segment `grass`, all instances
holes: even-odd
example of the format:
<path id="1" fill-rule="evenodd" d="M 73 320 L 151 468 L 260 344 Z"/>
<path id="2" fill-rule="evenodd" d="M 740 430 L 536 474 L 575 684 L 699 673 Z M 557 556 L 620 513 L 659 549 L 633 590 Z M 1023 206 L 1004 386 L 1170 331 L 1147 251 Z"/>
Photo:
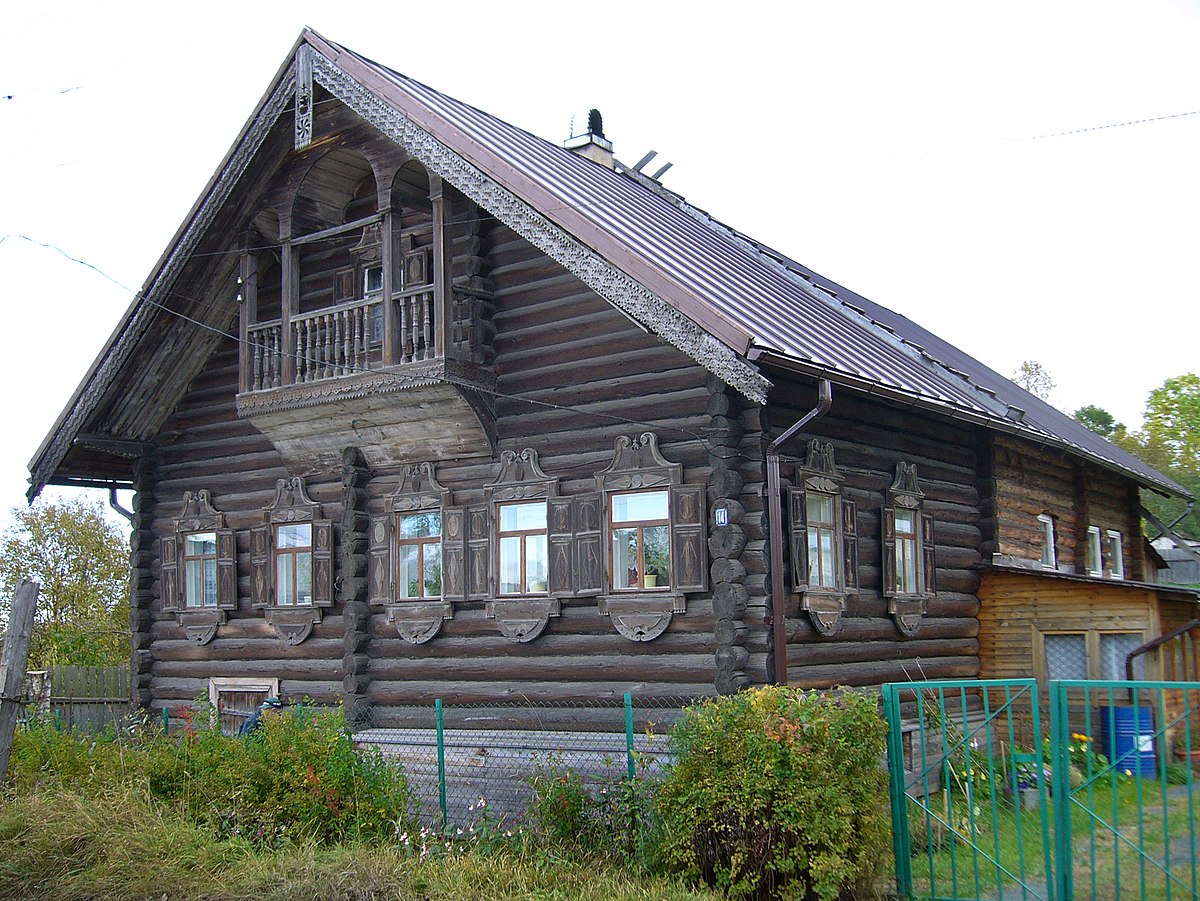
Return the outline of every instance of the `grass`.
<path id="1" fill-rule="evenodd" d="M 354 901 L 381 899 L 617 899 L 710 899 L 718 896 L 668 879 L 644 875 L 618 861 L 566 860 L 538 848 L 514 846 L 511 850 L 489 853 L 475 847 L 417 853 L 394 842 L 330 845 L 311 843 L 286 844 L 268 851 L 241 840 L 222 840 L 169 807 L 132 790 L 111 789 L 86 793 L 50 788 L 8 797 L 0 807 L 0 880 L 4 898 L 79 901 L 86 899 L 220 899 L 224 901 L 268 901 L 315 898 Z"/>
<path id="2" fill-rule="evenodd" d="M 1200 832 L 1194 821 L 1200 802 L 1200 783 L 1165 787 L 1160 781 L 1131 778 L 1101 779 L 1094 785 L 1073 790 L 1071 805 L 1072 871 L 1076 898 L 1106 899 L 1123 896 L 1152 900 L 1196 897 L 1196 845 Z M 919 896 L 962 897 L 1022 897 L 1021 883 L 1032 889 L 1029 897 L 1046 897 L 1047 868 L 1040 811 L 1015 809 L 1009 798 L 997 797 L 994 806 L 990 793 L 975 797 L 975 810 L 969 815 L 961 798 L 954 806 L 955 813 L 947 819 L 942 795 L 935 796 L 934 813 L 927 816 L 925 808 L 910 799 L 909 806 L 914 892 Z M 1055 848 L 1054 799 L 1047 799 L 1050 856 Z M 952 821 L 957 831 L 938 827 L 935 816 Z M 926 822 L 932 823 L 933 842 L 926 841 Z"/>

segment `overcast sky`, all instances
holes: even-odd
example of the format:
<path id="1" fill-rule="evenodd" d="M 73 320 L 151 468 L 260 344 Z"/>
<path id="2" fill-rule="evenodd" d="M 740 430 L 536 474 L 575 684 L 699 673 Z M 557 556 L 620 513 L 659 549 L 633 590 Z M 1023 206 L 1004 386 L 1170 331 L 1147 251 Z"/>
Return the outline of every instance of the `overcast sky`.
<path id="1" fill-rule="evenodd" d="M 1050 400 L 1068 412 L 1091 402 L 1136 425 L 1149 392 L 1168 377 L 1200 369 L 1200 318 L 1194 264 L 1200 236 L 1200 2 L 927 2 L 655 3 L 609 6 L 587 3 L 210 2 L 203 4 L 107 2 L 30 3 L 8 9 L 0 38 L 0 236 L 25 235 L 83 261 L 11 236 L 0 245 L 0 282 L 7 324 L 1 368 L 6 439 L 0 446 L 0 512 L 25 501 L 26 466 L 131 298 L 149 273 L 304 27 L 549 139 L 561 142 L 597 106 L 618 157 L 631 165 L 652 149 L 673 166 L 663 182 L 709 212 L 838 282 L 925 325 L 1007 376 L 1028 358 L 1043 363 L 1058 384 Z"/>

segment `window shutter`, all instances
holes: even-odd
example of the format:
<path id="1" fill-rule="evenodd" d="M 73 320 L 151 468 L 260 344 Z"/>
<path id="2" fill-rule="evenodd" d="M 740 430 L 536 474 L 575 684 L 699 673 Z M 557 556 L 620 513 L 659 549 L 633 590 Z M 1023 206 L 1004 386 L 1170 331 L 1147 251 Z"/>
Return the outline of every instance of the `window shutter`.
<path id="1" fill-rule="evenodd" d="M 466 542 L 467 596 L 468 600 L 482 600 L 492 595 L 491 586 L 490 521 L 489 510 L 487 506 L 469 507 L 466 512 Z"/>
<path id="2" fill-rule="evenodd" d="M 577 596 L 595 596 L 602 593 L 604 585 L 604 558 L 602 540 L 602 496 L 598 493 L 578 495 L 573 498 L 575 553 L 575 591 Z"/>
<path id="3" fill-rule="evenodd" d="M 549 498 L 547 502 L 549 558 L 548 586 L 550 595 L 559 597 L 575 595 L 575 582 L 572 563 L 574 555 L 573 506 L 573 498 Z"/>
<path id="4" fill-rule="evenodd" d="M 460 602 L 466 600 L 465 550 L 465 509 L 461 507 L 442 507 L 442 585 L 443 599 L 450 602 Z"/>
<path id="5" fill-rule="evenodd" d="M 347 269 L 336 272 L 334 276 L 334 302 L 351 299 L 355 296 L 355 273 L 353 269 Z"/>
<path id="6" fill-rule="evenodd" d="M 790 555 L 791 575 L 790 583 L 792 592 L 800 592 L 807 589 L 807 577 L 808 571 L 807 556 L 806 492 L 804 488 L 789 487 L 788 494 Z"/>
<path id="7" fill-rule="evenodd" d="M 857 509 L 855 502 L 847 500 L 842 500 L 842 531 L 844 578 L 844 589 L 848 592 L 855 592 L 859 589 L 858 560 Z"/>
<path id="8" fill-rule="evenodd" d="M 895 506 L 883 506 L 881 512 L 882 554 L 881 558 L 882 580 L 882 593 L 884 597 L 897 597 L 897 567 L 895 543 Z"/>
<path id="9" fill-rule="evenodd" d="M 700 592 L 708 590 L 708 577 L 705 487 L 700 485 L 677 485 L 670 489 L 671 499 L 672 585 L 676 590 L 686 592 Z"/>
<path id="10" fill-rule="evenodd" d="M 163 611 L 168 612 L 178 611 L 180 604 L 180 586 L 178 552 L 179 541 L 177 535 L 173 534 L 161 540 L 160 561 L 161 565 L 160 592 Z"/>
<path id="11" fill-rule="evenodd" d="M 313 602 L 315 606 L 325 607 L 332 606 L 334 594 L 334 565 L 333 554 L 334 536 L 333 523 L 329 520 L 315 520 L 312 524 L 312 558 L 313 570 L 312 574 Z"/>
<path id="12" fill-rule="evenodd" d="M 251 577 L 250 596 L 252 604 L 256 609 L 271 605 L 273 598 L 273 529 L 272 524 L 266 523 L 250 529 L 250 559 Z"/>
<path id="13" fill-rule="evenodd" d="M 217 608 L 229 610 L 236 609 L 238 602 L 238 579 L 236 553 L 236 532 L 231 529 L 217 529 L 216 534 L 217 556 Z"/>
<path id="14" fill-rule="evenodd" d="M 934 520 L 932 516 L 927 514 L 921 516 L 922 538 L 923 586 L 925 596 L 932 597 L 936 592 L 936 564 L 935 549 Z"/>
<path id="15" fill-rule="evenodd" d="M 390 603 L 393 599 L 392 578 L 392 515 L 371 516 L 370 529 L 368 570 L 368 603 L 379 605 Z"/>

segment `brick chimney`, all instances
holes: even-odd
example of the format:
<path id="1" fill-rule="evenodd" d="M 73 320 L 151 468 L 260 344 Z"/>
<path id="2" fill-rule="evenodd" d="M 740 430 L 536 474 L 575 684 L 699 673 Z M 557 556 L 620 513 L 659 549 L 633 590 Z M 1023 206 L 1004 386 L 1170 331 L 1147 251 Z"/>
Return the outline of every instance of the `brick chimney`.
<path id="1" fill-rule="evenodd" d="M 610 169 L 614 169 L 613 144 L 604 137 L 602 117 L 598 110 L 593 108 L 588 113 L 587 133 L 580 135 L 573 135 L 564 142 L 564 147 L 571 151 Z"/>

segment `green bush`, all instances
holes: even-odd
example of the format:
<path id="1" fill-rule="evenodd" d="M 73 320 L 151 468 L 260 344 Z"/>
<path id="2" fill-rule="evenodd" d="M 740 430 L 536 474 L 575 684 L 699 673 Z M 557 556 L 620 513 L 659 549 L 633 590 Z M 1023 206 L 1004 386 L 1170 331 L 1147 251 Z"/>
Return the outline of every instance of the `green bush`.
<path id="1" fill-rule="evenodd" d="M 677 760 L 656 795 L 663 826 L 661 851 L 665 865 L 694 879 L 700 878 L 735 897 L 784 897 L 828 900 L 872 884 L 888 850 L 888 792 L 883 760 L 886 730 L 875 695 L 849 691 L 820 694 L 766 686 L 691 707 L 670 733 Z"/>
<path id="2" fill-rule="evenodd" d="M 148 728 L 117 737 L 109 734 L 97 738 L 58 730 L 46 723 L 33 723 L 16 735 L 10 768 L 12 784 L 19 792 L 42 786 L 95 790 L 106 787 L 141 787 L 151 798 L 176 804 L 192 822 L 212 827 L 218 835 L 269 845 L 284 840 L 334 841 L 393 836 L 409 828 L 412 799 L 404 774 L 375 750 L 357 750 L 346 731 L 342 710 L 295 707 L 264 713 L 260 728 L 246 739 L 223 736 L 205 703 L 200 703 L 181 734 L 169 737 Z"/>

